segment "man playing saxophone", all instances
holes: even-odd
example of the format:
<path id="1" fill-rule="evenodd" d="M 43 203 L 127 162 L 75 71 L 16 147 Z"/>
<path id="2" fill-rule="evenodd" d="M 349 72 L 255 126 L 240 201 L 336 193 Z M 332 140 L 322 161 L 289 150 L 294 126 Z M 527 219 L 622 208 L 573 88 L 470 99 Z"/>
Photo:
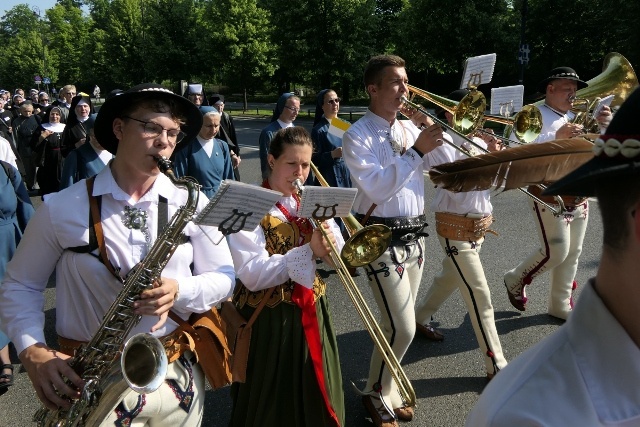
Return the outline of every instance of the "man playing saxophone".
<path id="1" fill-rule="evenodd" d="M 160 171 L 158 157 L 169 157 L 180 143 L 193 139 L 201 128 L 202 116 L 192 103 L 155 84 L 142 84 L 106 101 L 97 117 L 94 130 L 99 143 L 116 156 L 92 181 L 92 187 L 84 180 L 48 198 L 38 210 L 7 270 L 1 290 L 1 319 L 13 341 L 38 397 L 49 410 L 68 409 L 84 385 L 83 378 L 69 366 L 70 357 L 78 346 L 89 341 L 98 333 L 104 317 L 127 284 L 127 276 L 140 262 L 154 263 L 153 250 L 166 239 L 162 230 L 171 228 L 185 205 L 193 205 L 195 211 L 203 208 L 208 199 L 196 189 L 186 192 Z M 186 321 L 192 313 L 203 313 L 231 294 L 234 282 L 233 264 L 227 244 L 215 227 L 198 226 L 187 220 L 173 255 L 153 280 L 153 285 L 140 293 L 124 309 L 142 317 L 130 333 L 148 332 L 157 337 L 166 337 L 175 332 L 177 325 L 167 317 L 170 309 Z M 103 421 L 101 425 L 199 425 L 202 417 L 205 385 L 203 373 L 190 352 L 177 351 L 171 354 L 166 377 L 158 389 L 147 394 L 139 394 L 130 390 Z M 56 328 L 61 351 L 46 345 L 44 330 L 44 293 L 54 268 L 56 273 Z M 221 240 L 217 246 L 211 242 Z"/>

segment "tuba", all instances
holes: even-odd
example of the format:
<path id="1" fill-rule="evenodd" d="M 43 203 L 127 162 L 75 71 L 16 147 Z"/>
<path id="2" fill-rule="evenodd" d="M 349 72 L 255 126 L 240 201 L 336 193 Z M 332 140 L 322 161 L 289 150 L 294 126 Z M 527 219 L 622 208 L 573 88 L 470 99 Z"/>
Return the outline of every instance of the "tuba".
<path id="1" fill-rule="evenodd" d="M 140 393 L 149 393 L 157 389 L 165 380 L 168 364 L 164 347 L 159 339 L 147 333 L 139 333 L 124 341 L 130 332 L 139 322 L 142 316 L 133 313 L 133 303 L 143 291 L 152 287 L 182 240 L 183 230 L 195 213 L 199 194 L 199 186 L 193 178 L 176 179 L 169 160 L 162 157 L 156 160 L 161 171 L 166 174 L 175 185 L 186 188 L 188 192 L 188 200 L 173 216 L 159 235 L 145 258 L 132 269 L 125 279 L 121 290 L 105 315 L 98 330 L 89 343 L 81 346 L 69 363 L 85 382 L 79 399 L 73 402 L 70 409 L 49 410 L 46 406 L 38 410 L 34 416 L 34 422 L 43 427 L 95 426 L 102 422 L 130 389 Z"/>
<path id="2" fill-rule="evenodd" d="M 592 111 L 598 100 L 603 97 L 610 95 L 615 95 L 610 105 L 611 109 L 614 110 L 622 104 L 626 99 L 638 86 L 638 79 L 631 64 L 622 54 L 615 52 L 611 52 L 604 57 L 602 72 L 595 77 L 587 81 L 588 86 L 577 91 L 573 111 L 576 115 L 572 123 L 582 124 L 587 132 L 598 132 Z M 544 103 L 544 98 L 533 105 L 540 106 Z"/>

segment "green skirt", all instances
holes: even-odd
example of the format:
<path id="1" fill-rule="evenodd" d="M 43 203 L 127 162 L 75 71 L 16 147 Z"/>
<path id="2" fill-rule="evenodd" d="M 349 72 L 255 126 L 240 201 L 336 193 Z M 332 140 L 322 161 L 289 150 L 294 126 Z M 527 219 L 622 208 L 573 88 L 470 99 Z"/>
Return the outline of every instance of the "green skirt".
<path id="1" fill-rule="evenodd" d="M 296 427 L 313 426 L 324 427 L 333 425 L 317 382 L 301 322 L 301 310 L 295 304 L 281 303 L 273 308 L 265 306 L 252 328 L 250 351 L 247 370 L 247 382 L 242 384 L 235 383 L 230 387 L 233 404 L 230 427 L 252 427 L 289 426 Z M 326 387 L 329 399 L 341 425 L 344 426 L 344 398 L 337 342 L 325 295 L 316 302 L 316 308 L 322 345 L 323 367 Z M 255 309 L 246 305 L 240 311 L 247 320 Z"/>

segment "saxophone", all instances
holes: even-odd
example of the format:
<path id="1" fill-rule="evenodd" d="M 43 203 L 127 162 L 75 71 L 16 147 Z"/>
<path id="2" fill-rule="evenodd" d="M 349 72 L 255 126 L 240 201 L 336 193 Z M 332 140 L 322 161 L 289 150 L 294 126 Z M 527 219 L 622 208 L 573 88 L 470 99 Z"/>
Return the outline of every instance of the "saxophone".
<path id="1" fill-rule="evenodd" d="M 85 382 L 79 398 L 73 402 L 71 408 L 53 410 L 43 407 L 34 414 L 34 422 L 43 427 L 93 426 L 105 419 L 130 389 L 140 393 L 149 393 L 157 389 L 164 381 L 168 365 L 165 349 L 159 339 L 147 333 L 136 334 L 123 343 L 130 332 L 139 322 L 142 316 L 134 314 L 133 305 L 142 291 L 152 288 L 154 282 L 161 277 L 161 273 L 182 240 L 183 230 L 195 214 L 199 193 L 199 184 L 192 178 L 177 179 L 171 167 L 171 162 L 163 156 L 155 159 L 161 171 L 168 176 L 174 185 L 188 189 L 188 198 L 186 204 L 178 209 L 159 235 L 144 259 L 133 268 L 124 281 L 122 289 L 105 315 L 98 331 L 89 342 L 78 349 L 70 364 Z"/>

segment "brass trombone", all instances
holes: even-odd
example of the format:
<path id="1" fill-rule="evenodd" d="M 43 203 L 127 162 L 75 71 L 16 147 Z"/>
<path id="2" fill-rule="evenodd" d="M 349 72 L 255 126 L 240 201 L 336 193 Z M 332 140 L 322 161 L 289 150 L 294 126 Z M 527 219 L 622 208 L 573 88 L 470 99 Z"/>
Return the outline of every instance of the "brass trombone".
<path id="1" fill-rule="evenodd" d="M 439 96 L 414 86 L 408 85 L 410 101 L 414 101 L 415 96 L 421 97 L 445 110 L 453 115 L 453 130 L 467 136 L 476 131 L 485 132 L 482 128 L 486 120 L 507 125 L 507 129 L 513 129 L 516 136 L 521 143 L 528 143 L 534 141 L 538 136 L 542 127 L 542 116 L 537 106 L 527 105 L 512 118 L 484 114 L 486 107 L 486 99 L 483 93 L 472 87 L 468 95 L 458 102 Z M 505 137 L 495 136 L 509 144 L 508 134 L 505 130 Z"/>
<path id="2" fill-rule="evenodd" d="M 429 117 L 441 126 L 447 129 L 449 129 L 456 133 L 467 142 L 471 144 L 483 153 L 490 153 L 485 148 L 476 143 L 465 135 L 461 133 L 448 124 L 439 119 L 427 111 L 420 105 L 409 100 L 405 96 L 401 96 L 401 100 L 403 103 L 411 108 L 416 110 Z M 556 196 L 556 200 L 558 203 L 560 209 L 557 208 L 545 202 L 538 197 L 523 188 L 519 188 L 517 189 L 532 198 L 537 202 L 545 206 L 549 209 L 556 215 L 558 215 L 566 210 L 564 203 L 560 197 Z M 472 156 L 467 150 L 445 139 L 441 139 L 445 142 L 467 156 L 472 157 Z M 542 189 L 546 188 L 542 185 L 538 185 Z"/>
<path id="3" fill-rule="evenodd" d="M 403 370 L 392 349 L 370 310 L 347 268 L 343 258 L 350 258 L 350 256 L 340 255 L 328 236 L 323 226 L 318 222 L 323 219 L 313 218 L 308 218 L 314 228 L 319 228 L 330 246 L 330 257 L 334 265 L 337 274 L 354 305 L 374 343 L 384 360 L 398 388 L 399 393 L 406 405 L 413 407 L 416 403 L 416 395 L 410 381 Z M 357 230 L 345 244 L 343 252 L 358 254 L 354 258 L 359 265 L 364 265 L 374 261 L 386 250 L 389 245 L 391 237 L 391 232 L 389 228 L 383 225 L 381 227 L 375 226 L 362 227 L 352 215 L 346 218 L 349 223 L 358 223 L 347 226 L 349 232 L 349 226 L 354 226 Z M 324 186 L 328 186 L 316 167 L 312 163 L 312 168 L 318 179 Z M 304 192 L 302 181 L 298 179 L 293 183 L 300 195 Z"/>
<path id="4" fill-rule="evenodd" d="M 354 268 L 366 265 L 374 261 L 381 256 L 390 244 L 392 236 L 390 228 L 382 224 L 375 224 L 363 227 L 357 219 L 350 214 L 346 217 L 341 218 L 350 237 L 345 243 L 341 253 L 342 262 L 349 268 Z M 323 187 L 330 187 L 315 165 L 311 163 L 311 168 L 315 176 Z"/>

